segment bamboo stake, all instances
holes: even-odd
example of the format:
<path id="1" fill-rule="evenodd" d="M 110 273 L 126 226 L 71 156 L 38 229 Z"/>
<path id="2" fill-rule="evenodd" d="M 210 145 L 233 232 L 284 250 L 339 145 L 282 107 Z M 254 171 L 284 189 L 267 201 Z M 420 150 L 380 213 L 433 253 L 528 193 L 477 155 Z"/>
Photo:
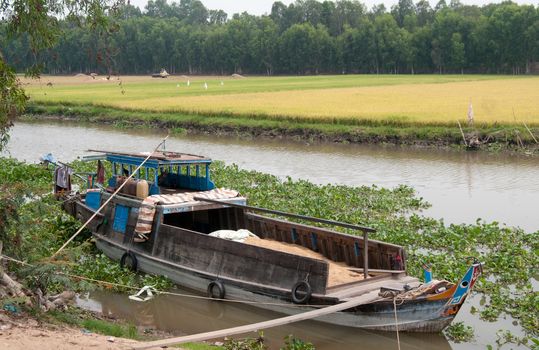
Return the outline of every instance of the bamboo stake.
<path id="1" fill-rule="evenodd" d="M 530 134 L 533 139 L 536 143 L 539 143 L 537 139 L 536 139 L 534 135 L 528 127 L 526 123 L 524 121 L 523 124 L 527 130 Z"/>
<path id="2" fill-rule="evenodd" d="M 463 130 L 459 121 L 457 119 L 457 122 L 459 126 L 459 128 L 461 133 L 466 147 L 468 147 L 468 146 Z"/>
<path id="3" fill-rule="evenodd" d="M 149 159 L 159 148 L 168 138 L 169 136 L 167 135 L 144 160 L 131 174 L 119 187 L 107 200 L 104 204 L 99 207 L 91 217 L 81 226 L 77 232 L 70 237 L 62 246 L 62 247 L 51 256 L 51 259 L 54 259 L 71 241 L 79 235 L 82 231 L 100 212 L 117 194 L 137 172 Z"/>

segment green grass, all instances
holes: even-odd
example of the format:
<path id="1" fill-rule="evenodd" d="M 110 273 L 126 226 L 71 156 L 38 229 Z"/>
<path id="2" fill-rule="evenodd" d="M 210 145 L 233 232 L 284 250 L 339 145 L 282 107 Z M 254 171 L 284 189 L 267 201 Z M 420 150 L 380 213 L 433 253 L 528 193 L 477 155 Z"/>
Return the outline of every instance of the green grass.
<path id="1" fill-rule="evenodd" d="M 243 79 L 236 79 L 213 77 L 189 77 L 190 87 L 186 87 L 187 78 L 175 77 L 170 77 L 166 79 L 156 79 L 128 76 L 113 77 L 111 81 L 100 83 L 100 78 L 96 81 L 90 79 L 84 80 L 74 77 L 66 77 L 44 76 L 40 81 L 28 80 L 27 92 L 35 99 L 41 101 L 57 101 L 79 103 L 88 103 L 97 102 L 103 104 L 121 99 L 127 101 L 136 101 L 142 98 L 146 99 L 181 96 L 188 96 L 234 94 L 266 92 L 313 90 L 326 89 L 421 84 L 439 84 L 457 82 L 512 79 L 513 76 L 486 75 L 343 75 L 329 76 L 309 76 L 261 77 L 251 77 Z M 203 83 L 206 82 L 210 88 L 205 90 Z M 52 86 L 48 86 L 47 82 L 51 82 Z M 122 95 L 122 87 L 126 94 Z M 224 86 L 219 85 L 223 80 Z M 176 84 L 181 84 L 179 89 Z"/>
<path id="2" fill-rule="evenodd" d="M 185 343 L 187 344 L 183 344 L 175 346 L 175 347 L 183 349 L 192 350 L 218 350 L 225 349 L 221 346 L 218 346 L 206 343 Z"/>
<path id="3" fill-rule="evenodd" d="M 55 321 L 75 327 L 88 330 L 88 331 L 104 335 L 137 340 L 143 339 L 143 337 L 139 334 L 136 326 L 130 323 L 115 321 L 109 321 L 95 318 L 95 317 L 92 313 L 76 308 L 72 307 L 65 311 L 51 311 L 46 314 L 41 315 L 42 318 L 50 318 Z"/>
<path id="4" fill-rule="evenodd" d="M 138 333 L 136 326 L 132 325 L 124 325 L 118 324 L 96 319 L 87 319 L 82 321 L 80 325 L 86 329 L 93 332 L 105 335 L 114 336 L 120 338 L 137 339 L 141 339 Z"/>
<path id="5" fill-rule="evenodd" d="M 96 80 L 86 77 L 48 77 L 38 82 L 29 82 L 26 88 L 33 102 L 40 103 L 102 106 L 132 111 L 181 113 L 219 117 L 246 117 L 252 119 L 270 119 L 327 123 L 360 124 L 366 121 L 394 124 L 420 125 L 456 125 L 456 119 L 465 120 L 468 104 L 473 101 L 476 119 L 479 123 L 492 124 L 515 124 L 516 118 L 531 125 L 539 124 L 539 107 L 536 102 L 536 92 L 539 87 L 539 77 L 484 76 L 480 75 L 379 75 L 344 75 L 339 76 L 279 77 L 261 77 L 223 80 L 212 77 L 193 78 L 191 85 L 187 87 L 186 78 L 152 79 L 148 77 L 125 76 L 118 80 Z M 206 82 L 210 88 L 203 88 Z"/>
<path id="6" fill-rule="evenodd" d="M 462 135 L 457 125 L 450 127 L 442 125 L 412 125 L 395 120 L 376 121 L 372 120 L 337 120 L 332 123 L 325 123 L 315 120 L 281 120 L 274 118 L 252 118 L 245 116 L 212 115 L 121 110 L 116 108 L 67 104 L 44 103 L 44 104 L 30 104 L 25 120 L 30 121 L 49 116 L 72 119 L 84 123 L 98 123 L 111 124 L 119 128 L 149 128 L 168 129 L 170 133 L 206 132 L 250 136 L 286 136 L 294 139 L 328 141 L 332 142 L 410 144 L 463 147 Z M 482 139 L 488 139 L 491 144 L 487 147 L 497 150 L 517 147 L 517 135 L 528 146 L 536 143 L 524 126 L 494 125 L 476 124 L 473 128 L 463 125 L 465 134 L 475 133 Z M 539 136 L 539 127 L 531 127 L 532 132 Z"/>

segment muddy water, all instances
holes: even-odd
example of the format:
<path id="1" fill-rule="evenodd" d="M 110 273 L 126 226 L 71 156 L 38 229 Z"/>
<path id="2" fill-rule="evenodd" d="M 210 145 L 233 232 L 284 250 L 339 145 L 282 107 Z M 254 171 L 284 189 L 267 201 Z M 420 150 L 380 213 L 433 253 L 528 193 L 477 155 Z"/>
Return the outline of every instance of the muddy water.
<path id="1" fill-rule="evenodd" d="M 390 147 L 346 145 L 308 145 L 300 143 L 277 141 L 243 140 L 206 136 L 176 136 L 167 141 L 167 149 L 205 155 L 247 168 L 283 176 L 309 179 L 318 183 L 339 183 L 351 185 L 373 185 L 391 187 L 404 183 L 413 187 L 433 206 L 425 214 L 455 223 L 473 222 L 479 217 L 489 220 L 497 220 L 532 231 L 539 230 L 535 203 L 539 193 L 539 159 L 532 157 Z M 262 321 L 280 315 L 246 306 L 169 296 L 161 296 L 147 303 L 132 302 L 124 295 L 99 292 L 78 301 L 84 307 L 130 320 L 146 328 L 163 330 L 176 334 L 191 334 Z M 69 161 L 84 153 L 89 148 L 110 150 L 143 151 L 152 149 L 159 141 L 161 134 L 155 131 L 121 130 L 111 128 L 68 124 L 42 124 L 18 123 L 12 130 L 9 151 L 14 158 L 35 162 L 40 155 L 51 152 L 60 160 Z M 274 350 L 288 333 L 314 343 L 317 349 L 397 349 L 395 333 L 379 333 L 326 325 L 313 321 L 309 321 L 264 331 Z M 516 336 L 522 335 L 521 329 L 512 325 L 512 319 L 501 319 L 494 323 L 483 322 L 470 312 L 472 305 L 478 307 L 481 297 L 476 295 L 467 302 L 456 319 L 474 327 L 476 339 L 471 343 L 457 344 L 447 341 L 443 335 L 423 334 L 401 334 L 401 349 L 485 349 L 487 344 L 495 346 L 497 329 L 508 329 Z"/>
<path id="2" fill-rule="evenodd" d="M 166 295 L 157 297 L 147 302 L 130 301 L 126 295 L 103 292 L 94 292 L 89 296 L 78 298 L 78 305 L 84 308 L 111 316 L 128 320 L 145 330 L 159 330 L 168 332 L 176 336 L 199 333 L 233 327 L 277 318 L 284 316 L 270 311 L 257 309 L 251 306 Z M 341 350 L 356 349 L 367 350 L 398 349 L 396 333 L 368 331 L 329 325 L 314 321 L 304 321 L 299 323 L 263 330 L 271 349 L 278 349 L 283 343 L 283 338 L 290 334 L 314 344 L 317 350 Z M 455 322 L 462 321 L 474 327 L 475 338 L 473 342 L 457 344 L 449 341 L 441 334 L 399 333 L 401 350 L 412 350 L 421 349 L 438 350 L 453 349 L 457 350 L 474 349 L 485 349 L 488 344 L 495 346 L 496 334 L 497 329 L 510 330 L 514 335 L 522 336 L 523 334 L 519 328 L 512 325 L 510 319 L 502 319 L 493 323 L 484 322 L 469 312 L 472 306 L 479 307 L 480 297 L 476 295 L 466 301 Z M 257 337 L 256 333 L 242 335 L 246 337 Z M 177 289 L 176 293 L 189 293 Z"/>
<path id="3" fill-rule="evenodd" d="M 125 296 L 102 293 L 94 293 L 91 300 L 80 300 L 79 304 L 91 309 L 133 321 L 140 326 L 167 331 L 173 333 L 179 330 L 188 334 L 194 334 L 202 330 L 207 331 L 215 330 L 268 320 L 283 316 L 269 311 L 262 311 L 248 307 L 202 300 L 192 300 L 169 296 L 160 297 L 149 302 L 141 303 L 128 300 Z M 364 350 L 397 349 L 396 334 L 392 333 L 366 331 L 328 325 L 313 321 L 306 321 L 299 323 L 264 330 L 264 334 L 267 338 L 272 349 L 278 349 L 287 335 L 292 334 L 296 337 L 313 343 L 320 350 L 360 349 Z M 401 349 L 451 349 L 450 343 L 441 335 L 433 334 L 406 334 L 400 333 Z M 256 332 L 244 336 L 257 337 Z"/>
<path id="4" fill-rule="evenodd" d="M 372 185 L 392 187 L 402 184 L 412 186 L 432 207 L 425 211 L 426 215 L 436 218 L 442 218 L 449 223 L 473 223 L 478 218 L 519 226 L 530 232 L 539 231 L 539 220 L 536 213 L 536 202 L 539 197 L 539 158 L 522 155 L 494 154 L 441 150 L 355 145 L 310 145 L 279 140 L 241 140 L 233 138 L 206 136 L 173 136 L 167 143 L 167 149 L 204 155 L 246 168 L 283 176 L 308 179 L 317 183 L 337 183 L 351 185 Z M 163 132 L 152 130 L 120 130 L 108 127 L 94 126 L 78 126 L 71 124 L 38 124 L 18 123 L 12 130 L 9 150 L 14 157 L 33 162 L 42 154 L 51 152 L 60 160 L 69 161 L 81 155 L 89 148 L 111 150 L 136 151 L 151 150 L 158 143 Z"/>

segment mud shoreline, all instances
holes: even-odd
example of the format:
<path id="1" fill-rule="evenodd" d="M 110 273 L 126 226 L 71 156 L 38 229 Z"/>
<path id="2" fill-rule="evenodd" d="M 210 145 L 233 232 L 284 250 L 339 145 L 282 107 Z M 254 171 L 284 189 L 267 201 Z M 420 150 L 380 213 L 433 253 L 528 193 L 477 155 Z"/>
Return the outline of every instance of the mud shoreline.
<path id="1" fill-rule="evenodd" d="M 97 123 L 125 129 L 135 128 L 168 129 L 171 133 L 228 136 L 244 138 L 286 139 L 300 142 L 317 143 L 366 144 L 392 145 L 442 149 L 452 148 L 467 151 L 509 152 L 514 153 L 539 154 L 539 146 L 530 136 L 528 132 L 511 126 L 487 126 L 463 129 L 468 141 L 475 139 L 479 140 L 477 147 L 465 147 L 460 128 L 437 125 L 373 125 L 368 123 L 355 125 L 320 123 L 312 123 L 301 121 L 274 120 L 227 116 L 210 116 L 144 112 L 122 110 L 104 107 L 51 105 L 34 105 L 29 107 L 26 115 L 20 118 L 25 122 L 38 121 L 65 121 L 81 123 Z"/>

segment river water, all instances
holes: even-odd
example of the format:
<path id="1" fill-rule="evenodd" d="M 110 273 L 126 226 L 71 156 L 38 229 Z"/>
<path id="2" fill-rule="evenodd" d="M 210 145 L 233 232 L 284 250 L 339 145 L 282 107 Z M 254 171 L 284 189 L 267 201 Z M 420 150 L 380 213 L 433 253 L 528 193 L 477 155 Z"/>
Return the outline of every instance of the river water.
<path id="1" fill-rule="evenodd" d="M 171 137 L 166 144 L 167 149 L 181 152 L 199 154 L 230 163 L 236 163 L 242 168 L 256 170 L 281 176 L 307 179 L 317 183 L 332 183 L 389 187 L 405 184 L 414 188 L 418 194 L 433 205 L 423 214 L 452 223 L 473 223 L 478 217 L 490 221 L 495 220 L 533 232 L 539 230 L 535 204 L 539 193 L 539 159 L 526 156 L 384 146 L 327 144 L 310 144 L 278 140 L 239 139 L 227 137 L 182 135 Z M 130 320 L 139 325 L 178 334 L 189 334 L 213 330 L 265 320 L 279 315 L 246 306 L 169 296 L 160 296 L 147 303 L 131 302 L 125 295 L 97 292 L 88 297 L 80 299 L 79 304 L 85 307 Z M 121 130 L 109 127 L 66 123 L 17 123 L 11 131 L 8 153 L 21 160 L 36 162 L 41 155 L 52 152 L 58 160 L 69 161 L 84 154 L 87 149 L 127 151 L 147 151 L 153 149 L 165 133 L 154 130 Z M 309 321 L 264 331 L 274 349 L 288 333 L 314 343 L 317 349 L 329 350 L 346 349 L 397 349 L 395 334 L 370 332 L 326 325 L 313 321 Z M 470 308 L 479 304 L 479 296 L 473 296 L 456 318 L 474 326 L 476 339 L 471 343 L 459 344 L 448 342 L 443 335 L 429 334 L 401 334 L 401 349 L 484 349 L 488 343 L 495 346 L 496 331 L 501 328 L 510 330 L 516 335 L 522 335 L 521 330 L 508 319 L 502 319 L 494 323 L 485 323 L 470 313 Z"/>
<path id="2" fill-rule="evenodd" d="M 350 185 L 375 185 L 389 188 L 404 184 L 412 186 L 420 196 L 433 205 L 423 214 L 436 218 L 442 218 L 448 223 L 473 223 L 479 218 L 489 221 L 496 220 L 511 226 L 518 226 L 530 232 L 539 230 L 536 202 L 539 197 L 539 158 L 522 155 L 456 151 L 387 146 L 327 144 L 310 144 L 278 140 L 241 139 L 225 137 L 185 135 L 171 137 L 166 144 L 167 149 L 188 153 L 199 154 L 230 163 L 236 163 L 242 168 L 256 170 L 281 176 L 307 179 L 317 183 L 334 183 Z M 131 151 L 145 151 L 153 149 L 165 133 L 154 130 L 123 130 L 101 126 L 79 126 L 67 123 L 42 124 L 28 123 L 17 123 L 12 130 L 8 149 L 13 157 L 35 163 L 41 155 L 51 151 L 59 160 L 68 161 L 85 154 L 86 149 L 95 149 Z"/>

